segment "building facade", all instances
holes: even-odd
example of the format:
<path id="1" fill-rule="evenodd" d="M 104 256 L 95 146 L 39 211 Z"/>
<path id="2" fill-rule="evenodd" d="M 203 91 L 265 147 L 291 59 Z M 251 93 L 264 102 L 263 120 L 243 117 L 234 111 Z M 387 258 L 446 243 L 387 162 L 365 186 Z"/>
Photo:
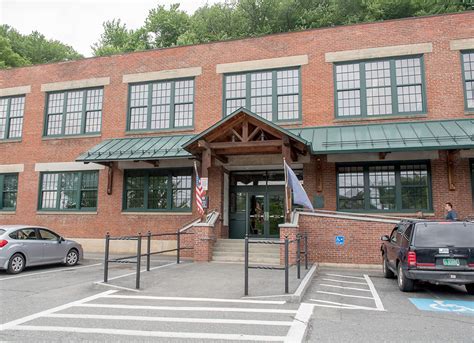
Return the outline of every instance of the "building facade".
<path id="1" fill-rule="evenodd" d="M 194 201 L 194 160 L 202 177 L 208 179 L 208 207 L 222 214 L 217 236 L 224 238 L 243 238 L 246 233 L 260 237 L 277 237 L 285 214 L 283 162 L 284 157 L 296 172 L 316 209 L 347 212 L 409 216 L 421 210 L 426 217 L 443 218 L 445 201 L 452 202 L 461 219 L 473 215 L 474 149 L 474 12 L 416 18 L 278 34 L 261 37 L 171 48 L 20 68 L 0 71 L 0 224 L 19 223 L 48 226 L 69 237 L 99 239 L 108 231 L 114 234 L 132 234 L 149 230 L 161 232 L 174 231 L 199 216 Z"/>

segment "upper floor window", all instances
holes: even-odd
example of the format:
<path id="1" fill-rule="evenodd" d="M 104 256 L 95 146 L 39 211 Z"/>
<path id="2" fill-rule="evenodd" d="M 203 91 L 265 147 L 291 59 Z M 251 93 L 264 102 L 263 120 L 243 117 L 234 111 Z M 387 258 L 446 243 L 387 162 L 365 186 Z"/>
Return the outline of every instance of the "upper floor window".
<path id="1" fill-rule="evenodd" d="M 47 98 L 46 119 L 45 136 L 59 136 L 76 135 L 100 133 L 101 129 L 103 96 L 103 88 L 95 88 L 93 89 L 76 90 L 48 93 Z"/>
<path id="2" fill-rule="evenodd" d="M 24 110 L 25 100 L 25 96 L 15 96 L 9 97 L 0 98 L 0 139 L 13 139 L 22 137 L 22 131 Z"/>
<path id="3" fill-rule="evenodd" d="M 128 130 L 153 130 L 183 128 L 192 128 L 194 119 L 194 79 L 182 79 L 178 80 L 171 80 L 130 85 L 129 90 Z"/>
<path id="4" fill-rule="evenodd" d="M 465 100 L 465 108 L 470 111 L 474 111 L 474 51 L 467 52 L 463 52 L 462 55 L 463 76 L 464 80 Z"/>
<path id="5" fill-rule="evenodd" d="M 192 195 L 192 169 L 176 169 L 174 170 L 127 170 L 125 174 L 124 187 L 124 201 L 123 206 L 124 210 L 139 211 L 191 211 Z"/>
<path id="6" fill-rule="evenodd" d="M 430 177 L 429 167 L 427 163 L 406 164 L 386 164 L 348 165 L 338 166 L 337 172 L 338 206 L 338 210 L 365 211 L 410 211 L 414 212 L 420 210 L 426 211 L 431 209 Z"/>
<path id="7" fill-rule="evenodd" d="M 85 172 L 67 172 L 41 173 L 39 210 L 77 210 L 94 211 L 97 207 L 98 179 L 98 171 L 87 171 Z"/>
<path id="8" fill-rule="evenodd" d="M 275 122 L 279 122 L 301 120 L 300 91 L 300 69 L 284 69 L 282 70 L 264 71 L 225 75 L 224 104 L 224 114 L 228 115 L 243 106 L 248 109 L 267 120 Z"/>
<path id="9" fill-rule="evenodd" d="M 0 174 L 0 211 L 5 210 L 15 210 L 17 201 L 18 179 L 18 174 Z"/>
<path id="10" fill-rule="evenodd" d="M 339 64 L 335 64 L 336 110 L 336 116 L 341 118 L 378 116 L 422 113 L 426 112 L 423 62 L 422 57 L 410 57 L 406 58 L 395 58 Z"/>

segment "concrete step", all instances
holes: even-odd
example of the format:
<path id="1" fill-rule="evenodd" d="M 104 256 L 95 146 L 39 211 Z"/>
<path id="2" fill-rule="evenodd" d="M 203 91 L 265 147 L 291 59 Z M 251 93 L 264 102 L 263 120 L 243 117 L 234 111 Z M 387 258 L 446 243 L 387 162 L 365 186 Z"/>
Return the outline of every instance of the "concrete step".
<path id="1" fill-rule="evenodd" d="M 279 253 L 280 249 L 279 247 L 254 246 L 252 246 L 248 249 L 251 253 L 256 252 Z M 246 249 L 242 246 L 229 246 L 215 245 L 214 247 L 214 251 L 223 251 L 236 252 L 240 252 L 244 253 L 244 249 Z"/>
<path id="2" fill-rule="evenodd" d="M 279 265 L 280 263 L 279 258 L 260 258 L 256 259 L 249 259 L 249 263 L 252 264 L 273 265 Z M 227 262 L 240 263 L 244 263 L 244 259 L 243 257 L 239 258 L 237 258 L 226 256 L 218 256 L 220 257 L 213 256 L 213 257 L 212 261 L 219 262 Z"/>
<path id="3" fill-rule="evenodd" d="M 215 257 L 219 257 L 221 256 L 226 257 L 244 258 L 244 253 L 232 252 L 218 252 L 214 251 L 213 256 Z M 249 254 L 249 258 L 257 259 L 258 258 L 274 258 L 279 259 L 279 254 L 271 253 L 252 253 L 254 254 Z"/>
<path id="4" fill-rule="evenodd" d="M 213 261 L 222 262 L 244 263 L 244 250 L 245 248 L 243 239 L 236 240 L 234 239 L 221 239 L 223 240 L 218 240 L 214 246 L 213 253 Z M 280 245 L 266 245 L 262 244 L 256 245 L 250 245 L 249 261 L 251 264 L 274 265 L 279 265 L 280 261 Z"/>

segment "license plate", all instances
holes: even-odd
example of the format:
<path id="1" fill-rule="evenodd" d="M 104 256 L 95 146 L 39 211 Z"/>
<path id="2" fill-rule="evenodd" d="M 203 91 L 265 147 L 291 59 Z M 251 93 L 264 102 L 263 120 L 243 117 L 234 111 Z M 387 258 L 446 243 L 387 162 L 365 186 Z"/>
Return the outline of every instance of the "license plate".
<path id="1" fill-rule="evenodd" d="M 443 259 L 443 265 L 446 266 L 460 266 L 460 262 L 459 259 L 454 259 L 448 258 L 450 259 Z"/>

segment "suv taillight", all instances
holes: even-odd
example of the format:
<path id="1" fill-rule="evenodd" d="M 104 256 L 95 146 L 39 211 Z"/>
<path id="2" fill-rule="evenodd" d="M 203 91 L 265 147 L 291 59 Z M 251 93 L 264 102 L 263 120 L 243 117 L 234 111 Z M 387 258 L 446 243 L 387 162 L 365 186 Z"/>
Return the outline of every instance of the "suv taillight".
<path id="1" fill-rule="evenodd" d="M 8 243 L 8 241 L 6 240 L 0 240 L 0 248 L 1 248 L 7 245 Z"/>
<path id="2" fill-rule="evenodd" d="M 407 262 L 409 267 L 416 267 L 417 265 L 417 263 L 416 252 L 413 251 L 409 251 L 408 254 L 407 258 Z"/>

